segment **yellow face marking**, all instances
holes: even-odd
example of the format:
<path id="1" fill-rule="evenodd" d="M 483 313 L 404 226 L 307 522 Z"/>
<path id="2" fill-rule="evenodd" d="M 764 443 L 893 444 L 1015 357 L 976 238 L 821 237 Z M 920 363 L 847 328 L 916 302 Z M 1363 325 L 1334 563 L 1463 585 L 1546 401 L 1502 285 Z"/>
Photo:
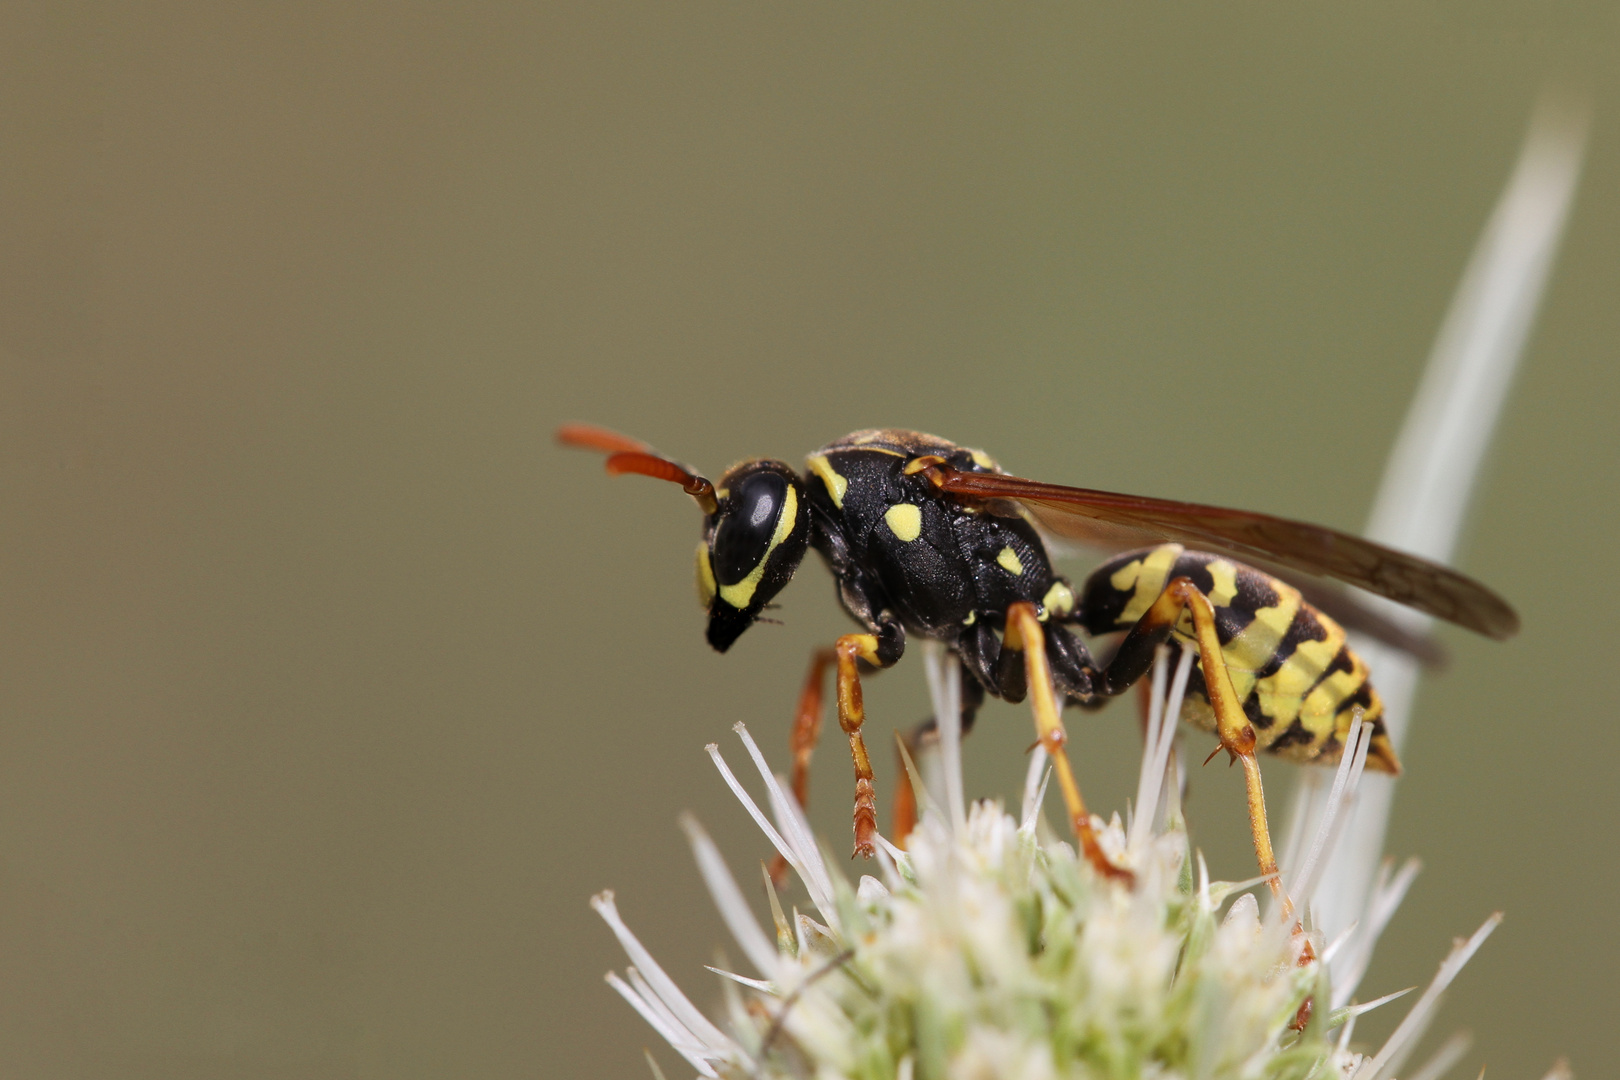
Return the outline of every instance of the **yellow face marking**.
<path id="1" fill-rule="evenodd" d="M 849 480 L 834 470 L 826 456 L 818 454 L 808 457 L 807 462 L 811 471 L 822 479 L 836 507 L 841 510 Z"/>
<path id="2" fill-rule="evenodd" d="M 996 562 L 1010 573 L 1016 576 L 1023 573 L 1024 567 L 1013 549 L 1009 546 L 1001 549 L 996 558 Z"/>
<path id="3" fill-rule="evenodd" d="M 898 503 L 889 507 L 884 516 L 884 521 L 892 533 L 901 541 L 909 543 L 916 540 L 920 534 L 921 524 L 920 508 L 914 504 Z"/>
<path id="4" fill-rule="evenodd" d="M 720 599 L 731 606 L 740 610 L 747 607 L 762 577 L 766 561 L 762 558 L 744 579 L 733 584 L 719 587 Z"/>
<path id="5" fill-rule="evenodd" d="M 1042 606 L 1049 612 L 1061 618 L 1067 616 L 1073 611 L 1075 604 L 1075 599 L 1068 585 L 1061 581 L 1053 584 L 1042 599 Z"/>
<path id="6" fill-rule="evenodd" d="M 697 545 L 696 558 L 696 580 L 698 596 L 702 607 L 706 609 L 711 605 L 717 589 L 716 580 L 713 574 L 707 543 L 700 540 Z"/>
<path id="7" fill-rule="evenodd" d="M 786 490 L 786 497 L 773 535 L 764 555 L 745 578 L 733 584 L 720 587 L 718 591 L 720 598 L 729 605 L 740 610 L 747 607 L 762 577 L 771 554 L 789 535 L 796 521 L 797 499 L 794 486 L 789 485 Z"/>
<path id="8" fill-rule="evenodd" d="M 1166 544 L 1152 550 L 1143 557 L 1122 567 L 1110 577 L 1110 585 L 1121 592 L 1134 589 L 1133 596 L 1119 616 L 1116 625 L 1127 626 L 1138 621 L 1158 598 L 1167 583 L 1169 572 L 1183 551 L 1182 545 Z"/>
<path id="9" fill-rule="evenodd" d="M 967 626 L 973 626 L 977 617 L 976 612 L 970 611 L 966 618 L 963 621 L 962 625 Z"/>

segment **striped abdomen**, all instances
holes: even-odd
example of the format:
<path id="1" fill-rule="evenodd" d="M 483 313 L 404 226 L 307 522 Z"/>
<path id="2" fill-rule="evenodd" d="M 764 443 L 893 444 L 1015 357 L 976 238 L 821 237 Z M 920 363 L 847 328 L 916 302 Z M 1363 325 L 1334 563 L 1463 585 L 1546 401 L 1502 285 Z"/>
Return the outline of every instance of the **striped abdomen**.
<path id="1" fill-rule="evenodd" d="M 1237 695 L 1263 749 L 1287 758 L 1330 764 L 1339 760 L 1357 705 L 1374 730 L 1367 767 L 1395 774 L 1400 768 L 1384 729 L 1382 702 L 1368 680 L 1367 666 L 1346 643 L 1345 632 L 1336 622 L 1304 602 L 1298 590 L 1269 575 L 1229 559 L 1167 544 L 1119 556 L 1096 570 L 1087 580 L 1077 611 L 1088 634 L 1101 634 L 1131 628 L 1173 578 L 1190 578 L 1212 600 L 1223 654 Z M 1217 726 L 1204 689 L 1200 664 L 1191 677 L 1182 719 L 1210 731 Z M 1171 646 L 1197 649 L 1188 612 L 1172 634 Z"/>

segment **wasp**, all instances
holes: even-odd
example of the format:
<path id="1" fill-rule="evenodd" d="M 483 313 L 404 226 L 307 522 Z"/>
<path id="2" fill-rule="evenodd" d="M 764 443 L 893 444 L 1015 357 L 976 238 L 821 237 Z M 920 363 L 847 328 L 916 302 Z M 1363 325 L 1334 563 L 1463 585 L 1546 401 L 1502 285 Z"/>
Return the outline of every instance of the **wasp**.
<path id="1" fill-rule="evenodd" d="M 1498 640 L 1517 632 L 1518 616 L 1496 593 L 1454 570 L 1342 532 L 1259 513 L 1043 483 L 1006 474 L 985 454 L 927 434 L 895 429 L 857 431 L 810 454 L 802 474 L 780 460 L 750 459 L 730 468 L 715 483 L 628 437 L 587 425 L 566 425 L 556 433 L 562 444 L 605 452 L 610 474 L 638 473 L 679 484 L 705 514 L 695 567 L 710 646 L 723 653 L 760 617 L 813 547 L 831 570 L 842 607 L 860 627 L 814 657 L 794 725 L 794 791 L 805 802 L 827 667 L 835 667 L 837 719 L 850 744 L 855 776 L 853 823 L 855 854 L 872 856 L 877 830 L 874 778 L 863 736 L 861 673 L 897 664 L 912 635 L 941 642 L 962 668 L 962 730 L 966 733 L 986 695 L 1032 704 L 1039 744 L 1050 754 L 1072 828 L 1088 861 L 1106 878 L 1131 879 L 1102 851 L 1067 757 L 1058 699 L 1091 709 L 1124 692 L 1147 673 L 1160 646 L 1195 655 L 1181 719 L 1215 734 L 1222 749 L 1243 766 L 1253 841 L 1261 872 L 1278 888 L 1257 754 L 1327 765 L 1338 761 L 1353 722 L 1370 724 L 1368 767 L 1395 775 L 1401 768 L 1384 728 L 1382 703 L 1342 624 L 1359 609 L 1344 596 L 1336 606 L 1284 579 L 1289 573 L 1335 579 Z M 1042 532 L 1123 552 L 1096 569 L 1078 589 L 1052 567 Z M 1076 629 L 1088 637 L 1123 634 L 1106 663 L 1098 663 Z M 899 802 L 895 834 L 903 840 L 914 815 L 905 789 Z"/>

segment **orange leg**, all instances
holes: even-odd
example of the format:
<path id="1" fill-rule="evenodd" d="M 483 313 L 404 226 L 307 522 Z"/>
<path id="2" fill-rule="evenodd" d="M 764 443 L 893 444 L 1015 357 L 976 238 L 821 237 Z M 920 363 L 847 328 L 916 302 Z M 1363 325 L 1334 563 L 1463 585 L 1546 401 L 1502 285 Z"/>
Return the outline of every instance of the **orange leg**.
<path id="1" fill-rule="evenodd" d="M 905 751 L 912 754 L 915 764 L 916 746 L 910 745 L 897 736 L 896 756 L 897 760 L 896 786 L 891 823 L 891 834 L 896 845 L 905 848 L 907 839 L 916 826 L 918 816 L 916 794 L 913 789 L 901 752 L 901 746 L 905 746 Z"/>
<path id="2" fill-rule="evenodd" d="M 1132 636 L 1159 627 L 1174 626 L 1185 609 L 1191 613 L 1207 695 L 1217 720 L 1217 734 L 1222 748 L 1243 767 L 1253 844 L 1261 874 L 1268 877 L 1269 886 L 1288 916 L 1292 916 L 1292 905 L 1281 886 L 1269 832 L 1266 809 L 1256 751 L 1257 740 L 1234 689 L 1221 651 L 1212 602 L 1187 578 L 1172 581 L 1132 631 Z"/>
<path id="3" fill-rule="evenodd" d="M 1069 816 L 1083 853 L 1097 871 L 1105 876 L 1130 883 L 1135 876 L 1128 870 L 1115 866 L 1101 849 L 1066 753 L 1066 736 L 1056 704 L 1050 671 L 1046 655 L 1044 629 L 1038 620 L 1034 605 L 1022 601 L 1009 607 L 1002 648 L 1024 652 L 1028 688 L 1040 743 L 1052 759 Z"/>
<path id="4" fill-rule="evenodd" d="M 835 646 L 839 724 L 849 740 L 856 782 L 853 818 L 855 841 L 854 854 L 869 858 L 875 854 L 876 818 L 876 797 L 871 764 L 861 731 L 865 716 L 857 660 L 864 660 L 875 665 L 881 664 L 878 656 L 879 638 L 874 634 L 841 635 Z"/>

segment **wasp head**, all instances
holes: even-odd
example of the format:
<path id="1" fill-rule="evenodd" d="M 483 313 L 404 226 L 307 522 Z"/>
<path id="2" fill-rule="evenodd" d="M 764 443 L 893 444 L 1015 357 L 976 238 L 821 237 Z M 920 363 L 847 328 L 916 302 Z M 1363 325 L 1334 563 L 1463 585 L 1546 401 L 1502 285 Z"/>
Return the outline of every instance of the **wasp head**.
<path id="1" fill-rule="evenodd" d="M 798 478 L 790 467 L 779 461 L 755 460 L 730 468 L 715 487 L 716 509 L 705 517 L 703 539 L 696 550 L 698 595 L 709 613 L 707 641 L 722 653 L 757 619 L 763 609 L 790 580 L 806 553 L 810 534 L 808 505 Z"/>

